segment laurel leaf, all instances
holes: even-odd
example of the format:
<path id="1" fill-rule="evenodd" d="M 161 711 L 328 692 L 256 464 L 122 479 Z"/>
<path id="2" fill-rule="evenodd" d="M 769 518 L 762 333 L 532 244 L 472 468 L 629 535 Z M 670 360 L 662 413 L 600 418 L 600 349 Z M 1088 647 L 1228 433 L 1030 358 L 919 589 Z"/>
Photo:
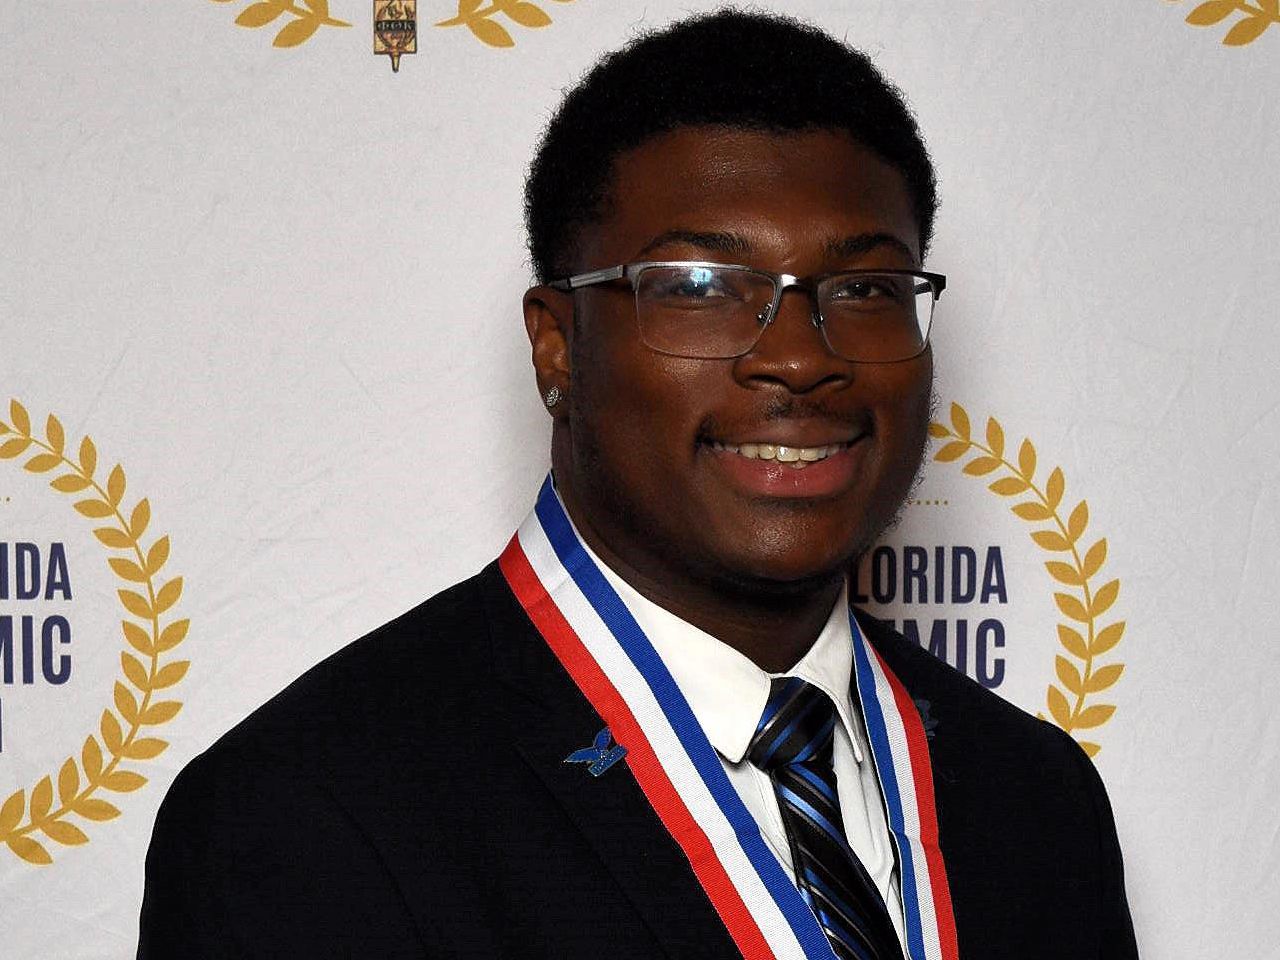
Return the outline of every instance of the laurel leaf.
<path id="1" fill-rule="evenodd" d="M 929 423 L 928 430 L 929 436 L 935 439 L 941 439 L 951 436 L 951 431 L 943 424 L 935 421 Z"/>
<path id="2" fill-rule="evenodd" d="M 284 12 L 284 5 L 264 0 L 264 2 L 255 3 L 248 7 L 238 15 L 235 21 L 238 25 L 253 28 L 261 27 L 274 20 Z"/>
<path id="3" fill-rule="evenodd" d="M 1105 561 L 1107 553 L 1107 540 L 1103 537 L 1088 549 L 1083 562 L 1083 575 L 1086 580 L 1091 579 L 1098 571 Z"/>
<path id="4" fill-rule="evenodd" d="M 1114 714 L 1116 707 L 1112 705 L 1094 705 L 1080 712 L 1074 719 L 1074 728 L 1090 728 L 1102 725 Z"/>
<path id="5" fill-rule="evenodd" d="M 181 702 L 175 701 L 161 701 L 152 705 L 142 714 L 141 723 L 148 725 L 157 725 L 167 722 L 177 715 L 181 708 Z"/>
<path id="6" fill-rule="evenodd" d="M 978 476 L 990 473 L 1001 465 L 1001 461 L 997 458 L 984 456 L 976 458 L 965 465 L 962 472 L 967 475 Z"/>
<path id="7" fill-rule="evenodd" d="M 51 777 L 46 774 L 32 790 L 30 801 L 30 821 L 34 824 L 39 824 L 48 814 L 53 800 L 53 787 Z"/>
<path id="8" fill-rule="evenodd" d="M 25 790 L 19 789 L 9 796 L 0 808 L 0 838 L 5 837 L 21 821 L 25 808 Z"/>
<path id="9" fill-rule="evenodd" d="M 1088 520 L 1088 510 L 1087 501 L 1082 500 L 1072 511 L 1068 519 L 1067 528 L 1067 534 L 1070 541 L 1074 544 L 1083 533 L 1087 526 Z"/>
<path id="10" fill-rule="evenodd" d="M 1069 618 L 1081 622 L 1089 622 L 1089 614 L 1081 601 L 1074 596 L 1062 593 L 1055 593 L 1054 597 L 1060 611 Z"/>
<path id="11" fill-rule="evenodd" d="M 125 750 L 123 754 L 126 758 L 136 760 L 147 760 L 156 757 L 168 747 L 168 742 L 157 738 L 139 738 L 129 745 Z"/>
<path id="12" fill-rule="evenodd" d="M 490 20 L 481 19 L 467 21 L 466 26 L 479 40 L 488 45 L 501 48 L 514 46 L 514 40 L 506 29 Z"/>
<path id="13" fill-rule="evenodd" d="M 1199 26 L 1206 26 L 1215 24 L 1224 19 L 1237 8 L 1236 0 L 1209 0 L 1194 8 L 1186 18 L 1187 23 Z"/>
<path id="14" fill-rule="evenodd" d="M 108 752 L 114 756 L 119 753 L 123 739 L 122 731 L 118 719 L 108 710 L 104 710 L 100 722 L 100 732 Z"/>
<path id="15" fill-rule="evenodd" d="M 107 485 L 108 498 L 113 507 L 118 506 L 124 495 L 126 487 L 126 480 L 124 471 L 118 463 L 110 472 Z"/>
<path id="16" fill-rule="evenodd" d="M 65 446 L 65 433 L 62 424 L 51 412 L 46 419 L 46 439 L 55 453 L 61 456 Z"/>
<path id="17" fill-rule="evenodd" d="M 136 725 L 138 718 L 138 704 L 133 694 L 123 683 L 116 681 L 114 685 L 114 703 L 124 720 L 131 725 Z"/>
<path id="18" fill-rule="evenodd" d="M 90 482 L 77 474 L 64 474 L 50 482 L 51 487 L 61 493 L 74 493 L 82 491 L 90 485 Z"/>
<path id="19" fill-rule="evenodd" d="M 121 658 L 122 668 L 125 675 L 134 686 L 142 691 L 150 688 L 150 678 L 147 670 L 138 659 L 126 652 L 121 652 Z"/>
<path id="20" fill-rule="evenodd" d="M 1222 43 L 1229 46 L 1240 46 L 1248 44 L 1259 38 L 1274 21 L 1265 15 L 1256 15 L 1241 20 L 1232 27 L 1223 38 Z"/>
<path id="21" fill-rule="evenodd" d="M 133 547 L 133 540 L 124 532 L 115 528 L 104 527 L 93 530 L 96 538 L 107 547 L 118 549 L 127 549 Z"/>
<path id="22" fill-rule="evenodd" d="M 182 619 L 173 622 L 163 629 L 156 647 L 157 653 L 168 651 L 183 641 L 187 635 L 190 619 Z"/>
<path id="23" fill-rule="evenodd" d="M 118 595 L 123 605 L 130 613 L 143 619 L 151 619 L 154 615 L 149 601 L 138 593 L 122 589 L 118 591 Z"/>
<path id="24" fill-rule="evenodd" d="M 58 466 L 62 461 L 60 457 L 54 454 L 44 453 L 32 457 L 23 467 L 27 472 L 38 473 L 48 472 Z"/>
<path id="25" fill-rule="evenodd" d="M 166 665 L 158 671 L 155 678 L 150 685 L 153 690 L 162 689 L 174 685 L 183 679 L 189 669 L 190 661 L 176 661 Z"/>
<path id="26" fill-rule="evenodd" d="M 84 516 L 95 519 L 111 516 L 114 512 L 113 507 L 108 502 L 94 499 L 87 499 L 75 502 L 75 509 Z"/>
<path id="27" fill-rule="evenodd" d="M 1111 607 L 1117 598 L 1120 586 L 1119 580 L 1112 580 L 1100 587 L 1093 596 L 1089 609 L 1092 616 L 1098 617 Z"/>
<path id="28" fill-rule="evenodd" d="M 986 432 L 987 444 L 995 458 L 1003 458 L 1005 439 L 1002 427 L 994 418 L 989 417 L 986 426 Z"/>
<path id="29" fill-rule="evenodd" d="M 60 820 L 51 820 L 41 826 L 41 831 L 58 843 L 65 845 L 77 845 L 87 843 L 89 838 L 80 828 L 71 823 Z"/>
<path id="30" fill-rule="evenodd" d="M 0 435 L 2 435 L 11 432 L 10 428 L 5 422 L 0 421 Z"/>
<path id="31" fill-rule="evenodd" d="M 60 769 L 58 779 L 58 793 L 59 801 L 64 805 L 69 804 L 74 798 L 79 789 L 80 781 L 78 768 L 74 757 L 70 757 L 65 761 Z"/>
<path id="32" fill-rule="evenodd" d="M 1028 483 L 1036 474 L 1036 449 L 1030 440 L 1023 440 L 1023 444 L 1018 449 L 1018 471 Z"/>
<path id="33" fill-rule="evenodd" d="M 966 441 L 952 441 L 942 446 L 934 455 L 935 461 L 945 462 L 954 461 L 964 454 L 970 447 L 970 443 Z"/>
<path id="34" fill-rule="evenodd" d="M 128 526 L 129 533 L 135 541 L 141 538 L 149 523 L 151 516 L 149 502 L 145 497 L 135 507 L 131 514 Z"/>
<path id="35" fill-rule="evenodd" d="M 1099 692 L 1111 686 L 1118 681 L 1124 669 L 1124 664 L 1109 664 L 1098 669 L 1089 676 L 1085 683 L 1084 690 L 1087 695 Z"/>
<path id="36" fill-rule="evenodd" d="M 121 623 L 124 636 L 129 645 L 146 656 L 150 656 L 154 653 L 151 635 L 136 624 L 127 620 L 122 620 Z"/>
<path id="37" fill-rule="evenodd" d="M 1059 680 L 1070 693 L 1081 696 L 1082 686 L 1082 679 L 1078 670 L 1070 661 L 1060 655 L 1055 657 L 1056 672 Z"/>
<path id="38" fill-rule="evenodd" d="M 971 430 L 970 421 L 967 413 L 963 407 L 957 402 L 953 402 L 950 407 L 950 413 L 953 431 L 958 437 L 965 440 L 969 440 L 971 435 Z"/>
<path id="39" fill-rule="evenodd" d="M 167 562 L 170 551 L 170 542 L 167 535 L 158 540 L 148 551 L 145 562 L 147 574 L 153 575 Z"/>
<path id="40" fill-rule="evenodd" d="M 1070 729 L 1070 707 L 1063 693 L 1051 684 L 1047 691 L 1047 704 L 1051 717 L 1064 730 Z"/>
<path id="41" fill-rule="evenodd" d="M 1065 491 L 1065 481 L 1064 476 L 1060 468 L 1055 467 L 1048 479 L 1046 486 L 1045 498 L 1051 509 L 1057 510 Z"/>
<path id="42" fill-rule="evenodd" d="M 52 858 L 44 847 L 38 842 L 28 836 L 15 836 L 9 838 L 6 842 L 12 852 L 27 862 L 39 865 L 47 865 L 52 863 Z"/>
<path id="43" fill-rule="evenodd" d="M 10 439 L 0 445 L 0 458 L 9 459 L 16 457 L 25 451 L 32 443 L 32 439 L 19 437 Z"/>
<path id="44" fill-rule="evenodd" d="M 1046 520 L 1052 517 L 1052 511 L 1043 505 L 1032 501 L 1025 501 L 1012 507 L 1012 511 L 1019 517 L 1024 520 L 1035 522 Z"/>
<path id="45" fill-rule="evenodd" d="M 1257 0 L 1258 7 L 1271 17 L 1276 18 L 1280 18 L 1280 0 Z"/>
<path id="46" fill-rule="evenodd" d="M 1046 568 L 1052 577 L 1059 582 L 1069 586 L 1082 586 L 1085 580 L 1074 566 L 1056 561 L 1049 561 L 1045 563 Z"/>
<path id="47" fill-rule="evenodd" d="M 162 614 L 176 603 L 181 596 L 183 584 L 183 577 L 176 577 L 165 584 L 157 593 L 155 603 L 155 611 L 157 615 Z"/>
<path id="48" fill-rule="evenodd" d="M 112 569 L 118 576 L 127 581 L 139 583 L 146 583 L 149 578 L 148 573 L 132 561 L 122 558 L 109 558 L 108 562 Z"/>
<path id="49" fill-rule="evenodd" d="M 1097 755 L 1101 748 L 1098 744 L 1092 742 L 1082 741 L 1078 741 L 1079 746 L 1082 748 L 1086 755 L 1092 758 Z"/>
<path id="50" fill-rule="evenodd" d="M 518 0 L 518 2 L 503 5 L 503 10 L 512 20 L 526 27 L 535 28 L 544 27 L 552 23 L 551 18 L 542 10 L 533 4 L 524 0 Z"/>
<path id="51" fill-rule="evenodd" d="M 147 778 L 137 773 L 130 771 L 118 770 L 103 778 L 102 784 L 105 788 L 114 792 L 131 792 L 138 789 L 147 783 Z"/>
<path id="52" fill-rule="evenodd" d="M 1057 624 L 1059 640 L 1063 647 L 1075 656 L 1081 659 L 1088 659 L 1089 653 L 1085 639 L 1079 632 L 1063 624 Z"/>
<path id="53" fill-rule="evenodd" d="M 10 408 L 10 421 L 16 431 L 24 437 L 30 437 L 30 420 L 29 415 L 25 407 L 16 399 L 11 399 Z"/>
<path id="54" fill-rule="evenodd" d="M 1126 621 L 1119 621 L 1110 625 L 1098 632 L 1089 648 L 1090 656 L 1098 656 L 1107 652 L 1117 645 L 1122 638 L 1126 625 Z"/>
<path id="55" fill-rule="evenodd" d="M 97 777 L 101 772 L 103 764 L 103 758 L 101 750 L 95 737 L 91 735 L 85 741 L 81 754 L 81 762 L 85 770 L 86 777 L 91 781 Z"/>
<path id="56" fill-rule="evenodd" d="M 306 18 L 308 19 L 298 19 L 288 24 L 279 31 L 273 41 L 273 46 L 280 48 L 287 48 L 299 45 L 307 40 L 318 30 L 322 23 L 320 19 Z"/>
<path id="57" fill-rule="evenodd" d="M 118 808 L 106 801 L 95 797 L 82 797 L 73 807 L 74 812 L 90 820 L 98 822 L 110 820 L 118 816 L 120 812 Z"/>
<path id="58" fill-rule="evenodd" d="M 304 5 L 317 17 L 321 19 L 329 18 L 329 7 L 328 0 L 304 0 Z"/>
<path id="59" fill-rule="evenodd" d="M 86 436 L 82 440 L 79 450 L 79 461 L 82 474 L 88 478 L 92 478 L 96 469 L 97 461 L 97 450 L 90 438 Z"/>
<path id="60" fill-rule="evenodd" d="M 989 485 L 989 489 L 1001 496 L 1010 496 L 1020 494 L 1028 489 L 1028 485 L 1026 481 L 1016 477 L 1005 477 L 995 481 Z"/>
<path id="61" fill-rule="evenodd" d="M 1049 530 L 1031 532 L 1031 537 L 1041 548 L 1052 551 L 1065 551 L 1070 549 L 1070 545 L 1062 535 L 1055 531 Z"/>

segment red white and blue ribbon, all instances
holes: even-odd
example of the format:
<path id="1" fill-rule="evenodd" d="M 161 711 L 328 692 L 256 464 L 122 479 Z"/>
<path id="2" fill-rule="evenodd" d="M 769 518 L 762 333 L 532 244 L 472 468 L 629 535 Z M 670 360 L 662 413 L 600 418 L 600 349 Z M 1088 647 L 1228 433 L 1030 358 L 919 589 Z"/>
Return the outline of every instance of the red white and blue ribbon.
<path id="1" fill-rule="evenodd" d="M 517 599 L 564 667 L 626 752 L 625 761 L 660 820 L 687 857 L 694 872 L 742 955 L 751 960 L 832 960 L 834 953 L 817 921 L 762 836 L 674 680 L 634 618 L 579 541 L 548 476 L 534 508 L 499 559 L 500 566 Z M 881 778 L 900 864 L 911 960 L 956 960 L 955 937 L 933 813 L 932 784 L 922 724 L 911 700 L 860 634 L 855 621 L 855 669 L 876 762 Z"/>

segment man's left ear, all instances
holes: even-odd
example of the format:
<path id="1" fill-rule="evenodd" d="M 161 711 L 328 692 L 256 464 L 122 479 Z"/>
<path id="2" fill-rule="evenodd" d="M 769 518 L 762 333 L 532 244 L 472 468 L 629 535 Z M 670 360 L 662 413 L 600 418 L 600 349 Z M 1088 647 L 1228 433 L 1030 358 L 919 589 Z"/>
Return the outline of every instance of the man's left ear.
<path id="1" fill-rule="evenodd" d="M 564 400 L 568 397 L 571 379 L 570 342 L 572 335 L 572 296 L 544 286 L 535 286 L 527 290 L 523 299 L 523 310 L 526 330 L 531 346 L 533 363 L 540 395 L 554 418 L 567 410 Z"/>

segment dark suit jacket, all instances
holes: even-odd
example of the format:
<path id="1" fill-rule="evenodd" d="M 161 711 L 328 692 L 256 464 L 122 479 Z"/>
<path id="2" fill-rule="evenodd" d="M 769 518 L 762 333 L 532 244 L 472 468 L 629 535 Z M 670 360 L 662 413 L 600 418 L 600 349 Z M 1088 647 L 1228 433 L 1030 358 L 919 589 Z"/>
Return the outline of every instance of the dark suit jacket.
<path id="1" fill-rule="evenodd" d="M 494 564 L 318 664 L 193 761 L 176 779 L 159 813 L 147 861 L 139 958 L 319 957 L 727 958 L 739 955 L 678 847 L 663 828 L 623 762 L 597 778 L 564 758 L 590 743 L 603 724 L 527 619 Z M 1136 957 L 1112 815 L 1095 768 L 1069 737 L 1015 709 L 875 621 L 863 617 L 864 630 L 914 698 L 927 699 L 936 724 L 930 744 L 942 847 L 954 903 L 962 959 L 1082 960 Z"/>

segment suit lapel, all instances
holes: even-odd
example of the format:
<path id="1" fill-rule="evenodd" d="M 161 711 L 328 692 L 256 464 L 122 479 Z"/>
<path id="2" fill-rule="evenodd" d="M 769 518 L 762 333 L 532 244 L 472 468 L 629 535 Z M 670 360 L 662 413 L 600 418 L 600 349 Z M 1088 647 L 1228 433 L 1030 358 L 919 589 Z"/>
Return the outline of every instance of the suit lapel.
<path id="1" fill-rule="evenodd" d="M 623 896 L 630 902 L 665 952 L 672 957 L 734 957 L 739 955 L 683 854 L 648 803 L 624 758 L 594 777 L 587 763 L 564 762 L 572 752 L 592 747 L 605 724 L 557 660 L 517 602 L 495 566 L 487 578 L 487 607 L 497 679 L 508 690 L 512 743 L 605 866 Z"/>

